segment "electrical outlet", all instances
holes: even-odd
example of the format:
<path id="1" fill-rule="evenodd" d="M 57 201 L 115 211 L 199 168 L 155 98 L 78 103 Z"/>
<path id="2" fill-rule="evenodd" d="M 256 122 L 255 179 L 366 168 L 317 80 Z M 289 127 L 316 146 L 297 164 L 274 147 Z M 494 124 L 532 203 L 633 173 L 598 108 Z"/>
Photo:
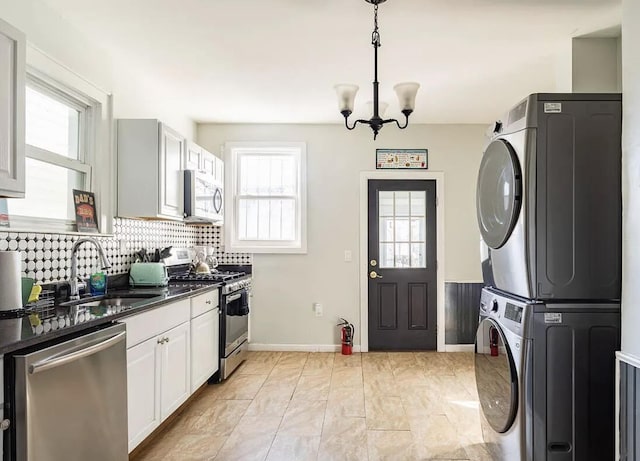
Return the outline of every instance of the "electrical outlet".
<path id="1" fill-rule="evenodd" d="M 321 303 L 315 303 L 313 304 L 313 308 L 316 317 L 320 317 L 323 316 L 323 307 Z"/>
<path id="2" fill-rule="evenodd" d="M 345 250 L 344 253 L 344 261 L 347 262 L 352 262 L 353 259 L 352 252 L 351 250 Z"/>

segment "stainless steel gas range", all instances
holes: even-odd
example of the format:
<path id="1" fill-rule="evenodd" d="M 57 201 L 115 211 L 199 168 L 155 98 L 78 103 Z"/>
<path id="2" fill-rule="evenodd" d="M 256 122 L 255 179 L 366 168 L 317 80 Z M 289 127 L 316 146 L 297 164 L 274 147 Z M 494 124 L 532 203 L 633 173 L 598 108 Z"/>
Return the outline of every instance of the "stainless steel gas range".
<path id="1" fill-rule="evenodd" d="M 204 274 L 192 272 L 191 253 L 188 249 L 179 249 L 173 248 L 171 257 L 165 260 L 168 272 L 170 286 L 202 287 L 211 284 L 222 284 L 220 291 L 220 365 L 219 370 L 209 382 L 219 382 L 227 378 L 246 358 L 248 350 L 248 318 L 250 309 L 251 289 L 251 277 L 250 266 L 242 266 L 242 270 L 238 270 L 238 266 L 219 266 L 219 270 Z"/>

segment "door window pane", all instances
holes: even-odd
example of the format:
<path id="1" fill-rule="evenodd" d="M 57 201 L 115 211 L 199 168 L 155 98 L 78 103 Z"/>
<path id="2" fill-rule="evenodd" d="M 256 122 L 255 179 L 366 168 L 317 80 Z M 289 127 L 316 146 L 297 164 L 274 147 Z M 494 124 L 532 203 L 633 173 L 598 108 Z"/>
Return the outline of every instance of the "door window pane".
<path id="1" fill-rule="evenodd" d="M 26 119 L 25 130 L 26 144 L 73 159 L 79 159 L 80 111 L 51 97 L 33 88 L 26 86 L 25 115 Z"/>
<path id="2" fill-rule="evenodd" d="M 411 267 L 426 267 L 425 247 L 424 243 L 411 243 Z"/>
<path id="3" fill-rule="evenodd" d="M 387 216 L 394 217 L 394 192 L 386 191 L 380 191 L 378 199 L 379 213 L 380 216 Z"/>
<path id="4" fill-rule="evenodd" d="M 395 266 L 394 257 L 394 243 L 380 243 L 380 250 L 379 259 L 380 267 L 385 268 L 391 268 Z"/>
<path id="5" fill-rule="evenodd" d="M 380 231 L 379 238 L 380 242 L 394 242 L 394 220 L 391 216 L 391 218 L 380 218 L 380 227 L 379 225 Z"/>
<path id="6" fill-rule="evenodd" d="M 404 191 L 395 192 L 395 216 L 410 216 L 410 202 L 409 198 L 410 196 L 409 192 Z"/>
<path id="7" fill-rule="evenodd" d="M 425 216 L 426 210 L 426 191 L 413 191 L 410 193 L 411 205 L 411 216 Z"/>
<path id="8" fill-rule="evenodd" d="M 396 226 L 395 227 L 396 233 L 395 240 L 398 242 L 409 242 L 410 238 L 410 234 L 409 219 L 396 219 L 395 222 Z"/>
<path id="9" fill-rule="evenodd" d="M 411 223 L 411 240 L 414 242 L 420 242 L 426 240 L 426 217 L 413 218 L 412 216 Z"/>
<path id="10" fill-rule="evenodd" d="M 395 268 L 406 268 L 411 267 L 410 252 L 410 243 L 396 243 L 395 252 Z"/>
<path id="11" fill-rule="evenodd" d="M 380 268 L 426 268 L 426 191 L 378 191 L 379 248 Z"/>
<path id="12" fill-rule="evenodd" d="M 75 220 L 75 210 L 71 193 L 72 189 L 84 190 L 85 177 L 84 173 L 40 161 L 27 157 L 25 163 L 27 173 L 26 180 L 26 191 L 24 199 L 12 199 L 8 200 L 9 213 L 13 215 L 53 219 L 64 219 Z"/>

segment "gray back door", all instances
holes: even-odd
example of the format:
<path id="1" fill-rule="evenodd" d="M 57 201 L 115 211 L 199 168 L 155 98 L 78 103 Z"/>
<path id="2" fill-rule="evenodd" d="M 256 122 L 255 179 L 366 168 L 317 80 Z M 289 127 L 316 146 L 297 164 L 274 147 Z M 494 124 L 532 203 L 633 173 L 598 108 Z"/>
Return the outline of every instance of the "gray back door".
<path id="1" fill-rule="evenodd" d="M 433 350 L 437 348 L 436 325 L 437 310 L 436 213 L 436 185 L 434 180 L 370 180 L 368 192 L 368 260 L 362 263 L 368 264 L 369 323 L 369 346 L 370 350 Z"/>

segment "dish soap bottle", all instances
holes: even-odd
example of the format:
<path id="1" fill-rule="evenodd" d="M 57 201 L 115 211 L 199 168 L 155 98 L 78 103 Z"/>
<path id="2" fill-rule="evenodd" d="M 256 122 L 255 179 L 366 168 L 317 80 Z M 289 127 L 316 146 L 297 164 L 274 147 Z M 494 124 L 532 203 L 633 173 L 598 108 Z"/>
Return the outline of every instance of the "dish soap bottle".
<path id="1" fill-rule="evenodd" d="M 107 286 L 106 274 L 103 272 L 98 272 L 91 275 L 89 280 L 90 292 L 92 296 L 105 295 Z"/>

